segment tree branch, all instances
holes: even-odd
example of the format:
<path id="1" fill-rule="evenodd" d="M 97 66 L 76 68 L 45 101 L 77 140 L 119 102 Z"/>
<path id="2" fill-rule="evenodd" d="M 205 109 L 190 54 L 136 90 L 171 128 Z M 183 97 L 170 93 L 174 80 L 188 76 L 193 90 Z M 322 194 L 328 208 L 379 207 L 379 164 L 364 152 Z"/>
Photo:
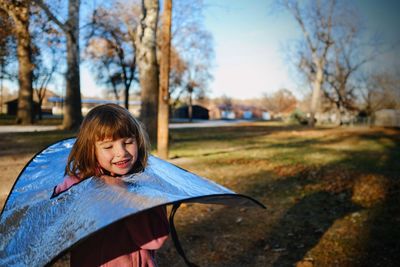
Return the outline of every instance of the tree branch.
<path id="1" fill-rule="evenodd" d="M 46 14 L 49 18 L 50 19 L 58 26 L 59 26 L 61 30 L 62 30 L 66 33 L 68 33 L 69 29 L 69 28 L 66 23 L 63 23 L 55 17 L 53 13 L 52 13 L 48 7 L 43 1 L 44 0 L 33 0 Z"/>

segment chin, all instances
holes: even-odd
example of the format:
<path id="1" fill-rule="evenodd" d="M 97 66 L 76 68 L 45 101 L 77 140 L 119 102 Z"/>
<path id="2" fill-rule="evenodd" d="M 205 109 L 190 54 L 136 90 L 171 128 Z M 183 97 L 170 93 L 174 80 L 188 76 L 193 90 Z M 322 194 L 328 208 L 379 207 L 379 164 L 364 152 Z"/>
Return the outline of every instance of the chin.
<path id="1" fill-rule="evenodd" d="M 125 175 L 129 173 L 131 168 L 130 169 L 122 170 L 120 170 L 113 173 L 116 173 L 118 175 Z"/>

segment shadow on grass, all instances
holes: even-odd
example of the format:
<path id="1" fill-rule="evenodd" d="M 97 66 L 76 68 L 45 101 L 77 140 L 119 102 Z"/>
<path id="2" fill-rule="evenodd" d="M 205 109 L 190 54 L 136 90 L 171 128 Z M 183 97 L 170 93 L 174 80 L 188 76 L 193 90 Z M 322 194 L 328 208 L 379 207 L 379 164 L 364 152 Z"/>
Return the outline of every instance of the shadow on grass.
<path id="1" fill-rule="evenodd" d="M 214 127 L 206 128 L 190 128 L 174 129 L 171 132 L 171 143 L 185 142 L 192 141 L 214 141 L 227 140 L 227 138 L 231 141 L 245 137 L 255 137 L 261 135 L 266 135 L 279 132 L 296 131 L 310 131 L 315 130 L 308 127 L 299 125 L 281 126 L 269 125 L 247 126 L 243 126 L 237 125 L 239 126 Z M 321 132 L 322 131 L 329 128 L 320 128 Z M 192 134 L 195 130 L 196 134 Z"/>
<path id="2" fill-rule="evenodd" d="M 340 259 L 340 261 L 355 266 L 397 266 L 400 261 L 400 214 L 399 179 L 400 137 L 396 135 L 385 135 L 395 144 L 376 154 L 368 150 L 347 151 L 345 156 L 335 162 L 321 166 L 316 175 L 309 175 L 305 170 L 274 181 L 268 178 L 274 175 L 265 171 L 253 174 L 258 181 L 247 182 L 245 177 L 237 177 L 246 184 L 240 192 L 255 197 L 268 205 L 268 211 L 248 210 L 243 213 L 240 209 L 223 208 L 200 220 L 178 227 L 183 246 L 191 260 L 203 266 L 292 266 L 304 258 L 308 251 L 315 247 L 335 221 L 363 209 L 352 202 L 352 186 L 359 176 L 366 174 L 381 175 L 389 179 L 391 186 L 387 199 L 383 204 L 370 208 L 370 215 L 363 226 L 369 229 L 369 235 L 361 240 L 369 240 L 363 245 L 364 250 L 359 252 L 354 259 Z M 161 255 L 161 266 L 170 266 L 171 258 L 175 262 L 177 255 L 170 249 Z M 296 190 L 325 182 L 324 186 L 303 197 Z M 374 134 L 358 134 L 358 138 L 379 141 L 381 133 L 376 131 Z M 334 169 L 339 176 L 343 170 L 351 170 L 351 175 L 335 180 L 333 176 L 327 175 Z M 314 145 L 334 144 L 346 136 L 326 140 L 314 140 Z M 299 140 L 298 144 L 294 143 L 292 147 L 301 147 L 310 143 Z M 269 204 L 275 201 L 288 203 L 275 206 Z M 185 266 L 178 259 L 176 266 Z M 280 213 L 273 209 L 282 209 L 284 213 Z M 344 185 L 334 185 L 343 181 Z"/>
<path id="3" fill-rule="evenodd" d="M 369 222 L 369 241 L 366 247 L 365 252 L 361 260 L 360 266 L 399 266 L 400 260 L 400 205 L 399 207 L 400 199 L 398 192 L 399 187 L 396 188 L 397 192 L 391 194 L 387 200 L 379 207 L 374 210 L 374 214 Z"/>
<path id="4" fill-rule="evenodd" d="M 361 209 L 351 202 L 351 194 L 347 192 L 343 192 L 340 194 L 333 194 L 329 192 L 316 192 L 302 199 L 288 210 L 273 230 L 271 235 L 268 237 L 270 241 L 270 245 L 272 249 L 268 254 L 273 254 L 282 250 L 273 266 L 293 266 L 305 257 L 307 252 L 313 248 L 320 240 L 322 236 L 333 224 L 336 220 Z"/>
<path id="5" fill-rule="evenodd" d="M 225 207 L 216 212 L 211 209 L 212 215 L 206 219 L 186 225 L 182 225 L 178 230 L 184 248 L 191 259 L 200 266 L 292 266 L 304 257 L 308 251 L 318 243 L 322 235 L 330 228 L 334 221 L 358 209 L 350 200 L 351 195 L 348 191 L 337 194 L 326 192 L 317 192 L 306 196 L 293 204 L 289 203 L 290 208 L 282 215 L 280 209 L 285 207 L 273 205 L 274 199 L 280 201 L 290 196 L 296 195 L 296 191 L 299 184 L 299 177 L 286 177 L 288 178 L 273 182 L 267 180 L 251 186 L 241 193 L 255 197 L 267 205 L 267 210 L 253 209 L 245 209 Z M 160 266 L 170 266 L 171 258 L 179 257 L 170 248 L 166 254 L 165 251 L 161 257 Z M 267 177 L 272 174 L 262 172 L 255 175 Z M 185 266 L 181 261 L 176 266 Z M 278 216 L 270 215 L 277 212 Z"/>
<path id="6" fill-rule="evenodd" d="M 177 213 L 177 229 L 184 249 L 191 260 L 201 266 L 292 266 L 304 257 L 310 249 L 317 245 L 321 238 L 336 220 L 360 209 L 351 202 L 351 185 L 357 177 L 363 173 L 382 174 L 390 180 L 392 187 L 385 202 L 378 207 L 371 208 L 372 215 L 367 222 L 370 234 L 364 251 L 360 252 L 360 266 L 397 266 L 400 261 L 400 231 L 399 180 L 400 166 L 398 162 L 400 157 L 400 137 L 395 135 L 384 136 L 396 144 L 376 154 L 368 150 L 347 151 L 345 156 L 339 160 L 319 167 L 315 175 L 315 169 L 302 169 L 289 175 L 283 175 L 275 180 L 277 174 L 266 171 L 250 172 L 248 177 L 237 177 L 240 189 L 238 193 L 246 194 L 255 198 L 267 205 L 267 210 L 209 206 L 200 208 L 195 205 L 191 206 L 184 212 L 193 216 L 183 223 Z M 254 137 L 280 131 L 308 131 L 308 128 L 300 127 L 289 128 L 285 127 L 255 126 L 244 129 L 235 127 L 196 130 L 199 134 L 193 135 L 193 129 L 184 129 L 174 132 L 175 136 L 184 141 L 239 141 L 244 137 Z M 332 145 L 354 134 L 345 134 L 329 139 L 295 140 L 283 145 L 263 143 L 251 144 L 239 149 L 264 149 L 286 147 L 298 148 L 322 153 L 326 152 L 327 148 L 308 148 L 309 145 Z M 325 188 L 317 189 L 305 195 L 301 194 L 304 188 L 311 185 L 318 185 L 324 182 L 333 184 L 340 180 L 330 180 L 329 171 L 334 170 L 339 173 L 349 169 L 353 170 L 354 176 L 344 178 L 347 186 L 337 186 L 333 192 Z M 160 252 L 160 266 L 186 266 L 169 243 L 166 248 Z M 40 144 L 49 143 L 64 138 L 57 134 L 46 133 L 41 137 L 30 139 L 21 134 L 16 145 L 21 150 L 36 140 Z M 372 134 L 356 134 L 357 137 L 378 142 L 381 137 L 379 131 Z M 202 155 L 206 156 L 220 154 L 227 154 L 232 151 L 228 149 Z M 9 136 L 7 140 L 1 140 L 0 146 L 4 146 L 14 141 L 13 136 Z M 243 167 L 252 166 L 252 159 L 242 160 Z M 268 160 L 280 161 L 278 157 Z M 196 208 L 193 214 L 188 210 Z M 68 138 L 72 133 L 65 133 Z M 35 148 L 34 152 L 40 150 Z"/>
<path id="7" fill-rule="evenodd" d="M 392 148 L 388 150 L 388 158 L 386 161 L 383 172 L 389 181 L 389 188 L 387 197 L 383 203 L 373 208 L 371 218 L 368 223 L 369 229 L 369 241 L 366 247 L 360 266 L 399 266 L 400 260 L 400 204 L 400 166 L 399 162 L 400 156 L 400 135 L 391 136 L 391 140 L 397 144 Z"/>
<path id="8" fill-rule="evenodd" d="M 17 155 L 21 153 L 31 153 L 35 154 L 51 144 L 52 144 L 62 139 L 73 137 L 77 134 L 73 131 L 54 130 L 56 131 L 25 132 L 17 133 L 0 133 L 0 156 L 7 155 Z"/>

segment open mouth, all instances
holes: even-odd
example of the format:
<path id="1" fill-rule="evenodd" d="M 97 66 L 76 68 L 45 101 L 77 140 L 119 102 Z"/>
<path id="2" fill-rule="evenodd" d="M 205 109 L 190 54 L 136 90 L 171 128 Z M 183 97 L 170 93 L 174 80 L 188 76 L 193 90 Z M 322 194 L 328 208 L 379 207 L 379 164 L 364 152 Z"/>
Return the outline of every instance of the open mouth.
<path id="1" fill-rule="evenodd" d="M 113 163 L 115 165 L 119 168 L 125 168 L 129 166 L 130 160 L 131 159 L 126 159 L 128 160 L 124 160 Z"/>

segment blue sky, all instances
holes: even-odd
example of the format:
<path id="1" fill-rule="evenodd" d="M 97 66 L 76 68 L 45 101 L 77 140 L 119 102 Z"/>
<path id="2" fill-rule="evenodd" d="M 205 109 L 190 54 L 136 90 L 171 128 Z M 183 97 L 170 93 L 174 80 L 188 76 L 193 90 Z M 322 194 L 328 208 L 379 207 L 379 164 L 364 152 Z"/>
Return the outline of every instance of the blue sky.
<path id="1" fill-rule="evenodd" d="M 209 94 L 212 98 L 224 95 L 235 98 L 250 98 L 261 97 L 263 93 L 271 93 L 283 87 L 292 90 L 299 98 L 307 92 L 297 79 L 290 62 L 288 62 L 285 47 L 291 41 L 302 37 L 297 25 L 291 16 L 283 11 L 279 12 L 272 7 L 276 0 L 204 0 L 206 7 L 204 11 L 206 28 L 213 34 L 215 49 L 215 65 L 211 71 L 214 77 L 209 87 Z M 365 26 L 370 33 L 379 33 L 384 40 L 394 43 L 396 40 L 398 45 L 396 51 L 380 55 L 380 65 L 390 68 L 392 66 L 400 67 L 399 59 L 400 51 L 400 17 L 398 13 L 400 9 L 400 1 L 394 0 L 353 0 L 360 12 L 365 22 Z M 100 85 L 96 84 L 86 64 L 81 65 L 81 90 L 84 96 L 101 96 L 102 92 Z M 58 79 L 54 87 L 61 88 L 65 86 L 63 79 Z"/>
<path id="2" fill-rule="evenodd" d="M 209 87 L 209 96 L 214 97 L 225 95 L 236 98 L 260 97 L 263 92 L 270 92 L 283 87 L 292 88 L 296 85 L 288 75 L 288 67 L 282 60 L 281 46 L 285 41 L 298 36 L 295 25 L 286 14 L 273 15 L 270 11 L 270 1 L 262 0 L 205 0 L 205 27 L 213 34 L 215 48 L 215 66 L 211 72 L 214 78 Z M 82 76 L 82 91 L 84 95 L 98 95 L 98 90 L 94 89 L 99 87 L 92 78 L 89 72 L 84 66 L 81 70 Z"/>
<path id="3" fill-rule="evenodd" d="M 292 40 L 302 37 L 297 25 L 289 14 L 283 11 L 279 12 L 272 6 L 275 1 L 267 0 L 208 0 L 205 15 L 207 29 L 212 32 L 215 41 L 216 65 L 214 69 L 214 81 L 210 84 L 211 93 L 214 97 L 224 95 L 239 98 L 248 98 L 259 97 L 264 93 L 271 93 L 283 87 L 290 89 L 300 97 L 304 91 L 301 84 L 297 81 L 289 62 L 286 61 L 287 55 L 284 50 L 286 45 Z M 392 0 L 357 0 L 355 3 L 365 21 L 365 25 L 369 33 L 380 33 L 385 40 L 399 41 L 399 32 L 400 20 L 398 14 L 400 7 L 400 1 Z M 399 48 L 396 53 L 384 55 L 389 64 L 395 64 L 399 60 L 398 54 Z"/>
<path id="4" fill-rule="evenodd" d="M 210 86 L 211 96 L 218 96 L 225 95 L 237 98 L 247 98 L 260 97 L 263 92 L 271 92 L 283 87 L 290 88 L 294 87 L 294 83 L 289 74 L 289 69 L 283 60 L 284 56 L 283 50 L 284 44 L 287 40 L 295 38 L 299 36 L 294 24 L 286 14 L 271 14 L 271 8 L 270 1 L 214 1 L 210 0 L 207 7 L 205 25 L 212 33 L 214 38 L 216 58 L 214 72 L 214 80 Z"/>

